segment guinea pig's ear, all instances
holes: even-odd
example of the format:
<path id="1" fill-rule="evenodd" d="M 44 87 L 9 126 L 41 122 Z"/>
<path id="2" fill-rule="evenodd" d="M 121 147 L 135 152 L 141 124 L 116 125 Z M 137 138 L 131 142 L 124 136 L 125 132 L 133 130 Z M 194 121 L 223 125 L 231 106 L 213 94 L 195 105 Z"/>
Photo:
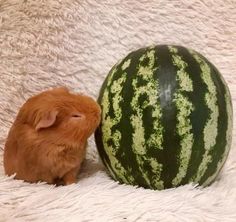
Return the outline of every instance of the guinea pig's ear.
<path id="1" fill-rule="evenodd" d="M 37 119 L 36 122 L 37 122 L 36 125 L 35 129 L 38 131 L 39 130 L 43 128 L 47 128 L 51 126 L 55 123 L 57 115 L 58 115 L 58 111 L 56 110 L 53 110 L 49 111 L 39 114 Z"/>

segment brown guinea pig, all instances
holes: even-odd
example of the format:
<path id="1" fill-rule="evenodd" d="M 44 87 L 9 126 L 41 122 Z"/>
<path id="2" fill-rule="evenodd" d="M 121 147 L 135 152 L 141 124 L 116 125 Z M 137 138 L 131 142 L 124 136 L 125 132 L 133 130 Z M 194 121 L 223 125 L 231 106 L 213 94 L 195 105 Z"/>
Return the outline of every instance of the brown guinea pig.
<path id="1" fill-rule="evenodd" d="M 20 110 L 9 132 L 4 151 L 4 164 L 5 172 L 8 176 L 15 174 L 15 179 L 21 179 L 28 182 L 33 182 L 44 181 L 50 184 L 62 184 L 66 185 L 75 183 L 80 167 L 85 155 L 87 140 L 90 135 L 94 132 L 100 121 L 100 115 L 101 111 L 99 105 L 90 97 L 83 95 L 70 93 L 66 88 L 56 88 L 41 93 L 27 100 Z"/>

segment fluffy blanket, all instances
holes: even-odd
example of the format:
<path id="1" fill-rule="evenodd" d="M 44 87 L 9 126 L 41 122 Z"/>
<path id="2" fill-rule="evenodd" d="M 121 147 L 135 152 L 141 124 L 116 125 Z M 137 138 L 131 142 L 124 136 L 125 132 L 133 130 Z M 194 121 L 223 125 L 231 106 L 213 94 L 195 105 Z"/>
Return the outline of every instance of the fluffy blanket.
<path id="1" fill-rule="evenodd" d="M 197 50 L 211 60 L 219 69 L 229 85 L 232 94 L 234 107 L 236 103 L 236 59 L 235 55 L 236 31 L 236 5 L 234 0 L 133 0 L 4 0 L 0 0 L 0 146 L 0 221 L 14 222 L 27 221 L 95 221 L 99 222 L 144 221 L 188 221 L 212 221 L 236 222 L 236 154 L 234 142 L 228 159 L 220 178 L 210 187 L 202 189 L 189 185 L 163 191 L 155 191 L 124 185 L 120 185 L 110 179 L 99 160 L 92 137 L 89 143 L 88 154 L 78 184 L 62 187 L 55 187 L 41 183 L 37 184 L 30 184 L 8 178 L 4 174 L 2 163 L 2 155 L 6 136 L 20 106 L 29 96 L 54 86 L 65 85 L 76 91 L 83 92 L 95 98 L 106 75 L 116 61 L 126 55 L 129 51 L 152 44 L 164 44 L 169 43 L 183 45 Z"/>

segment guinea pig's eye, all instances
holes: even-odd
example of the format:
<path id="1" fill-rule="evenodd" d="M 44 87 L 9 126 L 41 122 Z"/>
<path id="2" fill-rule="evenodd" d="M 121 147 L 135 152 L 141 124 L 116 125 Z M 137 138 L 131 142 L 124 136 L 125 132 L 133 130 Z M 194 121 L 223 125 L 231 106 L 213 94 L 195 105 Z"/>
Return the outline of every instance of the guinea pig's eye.
<path id="1" fill-rule="evenodd" d="M 83 114 L 79 113 L 74 113 L 70 116 L 74 119 L 83 119 L 85 116 Z"/>

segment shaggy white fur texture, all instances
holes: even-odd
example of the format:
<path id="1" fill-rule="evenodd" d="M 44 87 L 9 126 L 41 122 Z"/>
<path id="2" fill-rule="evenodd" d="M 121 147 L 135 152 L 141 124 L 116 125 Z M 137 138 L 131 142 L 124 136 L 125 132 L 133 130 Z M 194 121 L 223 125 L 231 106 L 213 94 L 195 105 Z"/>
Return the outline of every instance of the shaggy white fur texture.
<path id="1" fill-rule="evenodd" d="M 78 184 L 69 186 L 56 188 L 45 184 L 29 184 L 6 177 L 3 172 L 2 157 L 5 138 L 19 108 L 28 97 L 50 87 L 61 85 L 65 85 L 76 91 L 84 92 L 96 98 L 100 87 L 106 75 L 116 61 L 124 56 L 130 51 L 146 45 L 167 43 L 180 44 L 195 49 L 203 54 L 215 64 L 224 76 L 231 90 L 234 105 L 236 105 L 236 24 L 236 0 L 80 0 L 0 0 L 0 146 L 0 221 L 14 222 L 29 221 L 87 221 L 107 222 L 160 221 L 167 222 L 179 221 L 183 222 L 202 221 L 212 222 L 216 221 L 227 222 L 236 222 L 236 152 L 233 144 L 231 152 L 220 179 L 210 187 L 203 189 L 197 189 L 190 185 L 174 189 L 162 191 L 155 191 L 118 184 L 109 178 L 99 160 L 93 140 L 90 140 L 87 160 L 80 176 Z"/>

